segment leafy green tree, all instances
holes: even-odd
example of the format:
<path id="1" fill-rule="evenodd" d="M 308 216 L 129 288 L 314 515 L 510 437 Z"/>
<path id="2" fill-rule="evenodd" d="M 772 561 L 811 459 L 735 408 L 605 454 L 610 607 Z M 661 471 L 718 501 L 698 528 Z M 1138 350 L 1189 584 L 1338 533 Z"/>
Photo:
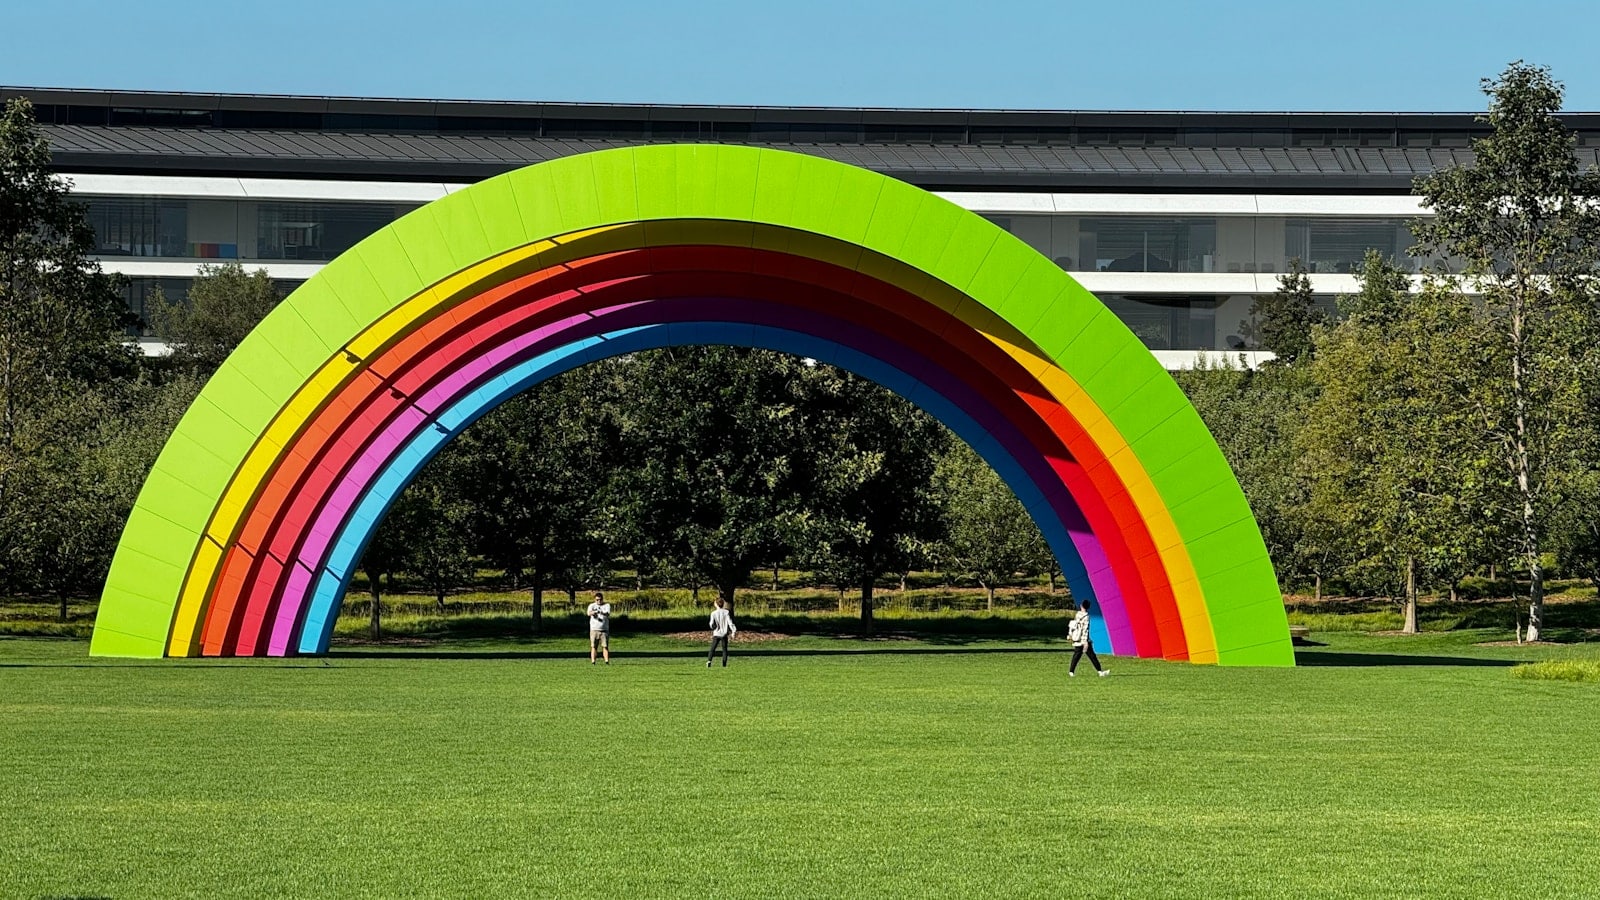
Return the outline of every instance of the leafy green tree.
<path id="1" fill-rule="evenodd" d="M 67 182 L 50 170 L 49 148 L 26 99 L 11 99 L 0 113 L 0 453 L 11 450 L 19 417 L 27 414 L 30 405 L 51 393 L 131 371 L 132 353 L 115 339 L 130 322 L 115 282 L 92 260 L 93 234 L 80 206 L 69 199 Z"/>
<path id="2" fill-rule="evenodd" d="M 934 478 L 942 499 L 946 535 L 941 556 L 948 570 L 977 582 L 985 590 L 988 608 L 992 611 L 996 588 L 1041 562 L 1042 535 L 1020 501 L 1002 479 L 967 444 L 952 440 L 950 449 L 939 458 Z"/>
<path id="3" fill-rule="evenodd" d="M 68 184 L 49 170 L 49 148 L 26 100 L 12 99 L 0 110 L 0 585 L 12 590 L 46 591 L 61 594 L 88 589 L 109 560 L 108 542 L 113 542 L 132 500 L 124 485 L 104 482 L 96 467 L 107 463 L 98 448 L 116 442 L 115 426 L 125 425 L 123 398 L 115 384 L 134 375 L 135 355 L 121 338 L 130 323 L 115 282 L 90 258 L 94 237 L 80 207 L 68 198 Z"/>
<path id="4" fill-rule="evenodd" d="M 1584 371 L 1595 342 L 1596 287 L 1593 278 L 1600 259 L 1600 173 L 1579 170 L 1572 134 L 1557 117 L 1564 91 L 1545 68 L 1517 62 L 1482 86 L 1490 101 L 1486 118 L 1492 133 L 1472 142 L 1474 161 L 1418 178 L 1414 189 L 1434 216 L 1414 223 L 1419 252 L 1459 262 L 1460 275 L 1437 271 L 1433 276 L 1451 285 L 1468 283 L 1483 295 L 1477 310 L 1494 343 L 1479 363 L 1491 376 L 1494 389 L 1484 402 L 1482 426 L 1496 445 L 1516 500 L 1511 519 L 1518 536 L 1518 553 L 1529 574 L 1529 636 L 1536 640 L 1543 625 L 1544 563 L 1552 523 L 1569 492 L 1567 480 L 1590 463 L 1574 456 L 1574 431 L 1592 411 L 1585 406 Z"/>
<path id="5" fill-rule="evenodd" d="M 506 402 L 469 428 L 441 456 L 457 475 L 463 495 L 471 500 L 470 523 L 476 552 L 505 573 L 513 589 L 530 589 L 534 631 L 542 629 L 543 595 L 547 586 L 561 585 L 572 595 L 580 587 L 602 581 L 613 554 L 608 486 L 618 461 L 612 380 L 607 374 L 614 360 L 571 371 Z"/>
<path id="6" fill-rule="evenodd" d="M 383 580 L 387 575 L 393 589 L 393 574 L 404 566 L 410 547 L 417 542 L 417 516 L 415 511 L 420 499 L 406 491 L 399 497 L 374 532 L 356 567 L 367 577 L 371 604 L 369 612 L 369 638 L 375 641 L 381 637 L 382 596 Z"/>
<path id="7" fill-rule="evenodd" d="M 216 371 L 230 354 L 283 297 L 282 293 L 263 268 L 249 273 L 237 262 L 218 265 L 202 265 L 189 289 L 186 303 L 171 302 L 158 289 L 151 303 L 151 323 L 157 335 L 170 345 L 173 363 L 186 369 L 206 375 Z"/>
<path id="8" fill-rule="evenodd" d="M 58 395 L 22 420 L 15 437 L 16 460 L 1 530 L 6 536 L 0 556 L 0 589 L 59 597 L 65 619 L 67 598 L 96 592 L 103 582 L 124 523 L 152 463 L 199 388 L 198 381 L 179 378 L 159 384 L 148 382 L 110 382 L 75 393 Z"/>
<path id="9" fill-rule="evenodd" d="M 1418 585 L 1431 579 L 1457 580 L 1467 567 L 1481 559 L 1490 536 L 1481 513 L 1493 500 L 1492 462 L 1482 450 L 1477 423 L 1484 385 L 1477 363 L 1484 342 L 1475 330 L 1472 303 L 1459 293 L 1434 284 L 1419 294 L 1379 297 L 1384 285 L 1399 287 L 1392 263 L 1369 254 L 1362 277 L 1368 302 L 1348 319 L 1322 333 L 1311 372 L 1320 389 L 1293 444 L 1299 472 L 1309 481 L 1308 516 L 1342 539 L 1353 577 L 1389 585 L 1402 599 L 1405 632 L 1416 633 Z M 1408 312 L 1393 318 L 1385 311 L 1403 305 Z"/>
<path id="10" fill-rule="evenodd" d="M 1568 499 L 1557 512 L 1553 529 L 1553 546 L 1562 569 L 1567 576 L 1585 578 L 1600 591 L 1600 463 L 1594 462 L 1600 459 L 1600 416 L 1591 415 L 1580 427 L 1573 430 L 1579 440 L 1575 452 L 1578 458 L 1592 461 L 1572 476 L 1568 485 Z M 1589 379 L 1585 389 L 1590 398 L 1587 405 L 1590 410 L 1600 409 L 1600 359 L 1589 370 L 1597 374 Z"/>
<path id="11" fill-rule="evenodd" d="M 808 470 L 801 564 L 826 574 L 835 584 L 860 586 L 862 622 L 872 626 L 875 582 L 886 573 L 904 573 L 920 543 L 937 538 L 941 525 L 940 509 L 931 484 L 935 461 L 949 434 L 937 422 L 905 400 L 874 383 L 834 367 L 816 366 L 806 373 L 803 411 L 811 449 L 801 465 Z"/>
<path id="12" fill-rule="evenodd" d="M 1245 333 L 1255 338 L 1261 348 L 1274 353 L 1274 364 L 1291 365 L 1314 353 L 1313 328 L 1324 320 L 1323 312 L 1316 307 L 1309 279 L 1301 259 L 1294 258 L 1289 261 L 1287 272 L 1278 278 L 1279 287 L 1273 294 L 1256 296 L 1252 304 L 1253 324 L 1247 323 L 1244 327 Z"/>
<path id="13" fill-rule="evenodd" d="M 463 584 L 473 573 L 468 526 L 473 504 L 462 491 L 463 482 L 434 460 L 406 490 L 410 500 L 405 512 L 411 517 L 406 528 L 406 548 L 399 565 L 433 594 L 439 613 L 445 613 L 445 597 L 449 591 Z"/>
<path id="14" fill-rule="evenodd" d="M 666 573 L 675 568 L 694 585 L 711 584 L 731 604 L 736 588 L 746 583 L 755 567 L 780 555 L 798 506 L 803 483 L 795 465 L 806 441 L 796 388 L 803 362 L 783 354 L 729 347 L 685 347 L 639 353 L 620 361 L 616 370 L 629 386 L 617 401 L 619 443 L 612 494 L 621 544 L 630 548 L 637 563 Z"/>
<path id="15" fill-rule="evenodd" d="M 1574 502 L 1565 504 L 1556 521 L 1553 545 L 1563 568 L 1568 574 L 1586 579 L 1600 591 L 1600 475 L 1592 472 L 1578 478 L 1574 486 Z"/>
<path id="16" fill-rule="evenodd" d="M 1385 329 L 1401 325 L 1412 313 L 1413 300 L 1411 279 L 1408 274 L 1391 260 L 1375 250 L 1367 249 L 1357 276 L 1358 291 L 1340 296 L 1338 302 L 1343 317 L 1377 329 Z"/>

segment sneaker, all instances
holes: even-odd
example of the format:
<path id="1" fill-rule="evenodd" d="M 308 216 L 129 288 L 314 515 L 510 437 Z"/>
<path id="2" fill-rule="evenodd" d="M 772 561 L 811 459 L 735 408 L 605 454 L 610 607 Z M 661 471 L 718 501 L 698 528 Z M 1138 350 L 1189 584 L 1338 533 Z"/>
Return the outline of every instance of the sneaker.
<path id="1" fill-rule="evenodd" d="M 1109 669 L 1103 669 L 1098 672 L 1100 677 L 1106 677 L 1109 673 Z"/>
<path id="2" fill-rule="evenodd" d="M 707 669 L 708 668 L 712 668 L 712 663 L 709 659 L 706 664 Z"/>
<path id="3" fill-rule="evenodd" d="M 1075 677 L 1075 672 L 1069 671 L 1069 678 Z"/>

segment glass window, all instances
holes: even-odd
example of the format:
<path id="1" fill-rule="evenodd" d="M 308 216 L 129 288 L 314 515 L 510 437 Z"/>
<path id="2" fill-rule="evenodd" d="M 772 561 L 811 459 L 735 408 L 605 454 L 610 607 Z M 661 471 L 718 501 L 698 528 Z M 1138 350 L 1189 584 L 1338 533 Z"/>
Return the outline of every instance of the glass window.
<path id="1" fill-rule="evenodd" d="M 182 201 L 145 198 L 91 198 L 86 203 L 86 215 L 95 235 L 95 254 L 104 256 L 187 257 L 187 204 Z"/>
<path id="2" fill-rule="evenodd" d="M 1307 270 L 1313 273 L 1352 273 L 1358 271 L 1367 250 L 1374 249 L 1395 260 L 1405 268 L 1414 270 L 1417 262 L 1406 254 L 1413 240 L 1404 220 L 1383 219 L 1308 218 L 1287 220 L 1285 231 L 1285 257 L 1302 259 Z"/>
<path id="3" fill-rule="evenodd" d="M 1018 237 L 1068 271 L 1191 272 L 1216 272 L 1216 218 L 1207 217 L 1155 217 L 1127 216 L 1085 217 L 1062 215 L 1026 215 L 1005 216 L 986 214 L 985 218 Z"/>
<path id="4" fill-rule="evenodd" d="M 1099 296 L 1105 304 L 1150 350 L 1198 350 L 1227 349 L 1217 346 L 1217 308 L 1220 297 L 1201 295 L 1130 295 L 1108 294 Z"/>
<path id="5" fill-rule="evenodd" d="M 1063 267 L 1078 271 L 1148 272 L 1207 272 L 1215 270 L 1216 222 L 1214 218 L 1164 218 L 1133 216 L 1082 218 L 1078 223 L 1078 257 Z"/>
<path id="6" fill-rule="evenodd" d="M 400 204 L 346 203 L 290 203 L 265 202 L 258 204 L 257 259 L 330 260 L 415 207 Z"/>

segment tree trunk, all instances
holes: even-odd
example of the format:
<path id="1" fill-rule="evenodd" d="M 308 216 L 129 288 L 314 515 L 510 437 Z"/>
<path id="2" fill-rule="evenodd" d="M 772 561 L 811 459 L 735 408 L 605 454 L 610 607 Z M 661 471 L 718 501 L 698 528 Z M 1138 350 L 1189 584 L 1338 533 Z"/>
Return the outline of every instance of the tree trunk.
<path id="1" fill-rule="evenodd" d="M 1403 633 L 1414 635 L 1419 633 L 1417 617 L 1417 600 L 1414 557 L 1408 555 L 1405 591 Z"/>
<path id="2" fill-rule="evenodd" d="M 375 641 L 379 640 L 381 633 L 381 601 L 380 574 L 372 572 L 368 572 L 369 586 L 372 598 L 370 618 L 370 630 L 369 635 L 371 640 Z"/>
<path id="3" fill-rule="evenodd" d="M 1314 599 L 1320 602 L 1322 594 L 1322 577 L 1319 571 L 1315 576 Z"/>
<path id="4" fill-rule="evenodd" d="M 577 605 L 576 592 L 576 587 L 570 583 L 566 588 L 569 604 L 575 609 Z"/>
<path id="5" fill-rule="evenodd" d="M 728 582 L 717 585 L 719 598 L 725 602 L 730 613 L 734 610 L 737 582 Z"/>
<path id="6" fill-rule="evenodd" d="M 1540 640 L 1540 635 L 1543 623 L 1542 619 L 1544 596 L 1543 569 L 1535 555 L 1530 563 L 1529 618 L 1527 633 L 1527 641 L 1532 642 Z"/>
<path id="7" fill-rule="evenodd" d="M 535 565 L 532 572 L 531 591 L 531 626 L 534 634 L 542 634 L 544 580 L 542 567 Z"/>
<path id="8" fill-rule="evenodd" d="M 17 290 L 14 279 L 8 273 L 6 298 L 8 302 L 1 308 L 6 314 L 4 322 L 0 326 L 0 344 L 4 350 L 3 367 L 0 367 L 0 392 L 4 398 L 3 417 L 0 421 L 0 447 L 10 452 L 14 445 L 15 425 L 13 375 L 15 365 L 11 315 L 12 303 L 15 299 Z"/>
<path id="9" fill-rule="evenodd" d="M 1057 570 L 1052 566 L 1047 569 L 1049 584 L 1049 590 L 1052 595 L 1057 592 Z"/>
<path id="10" fill-rule="evenodd" d="M 873 603 L 873 593 L 874 587 L 873 578 L 869 577 L 863 580 L 861 588 L 861 621 L 866 631 L 871 632 L 874 628 Z"/>
<path id="11" fill-rule="evenodd" d="M 899 577 L 899 591 L 902 593 L 906 592 L 908 588 L 908 573 L 902 572 Z"/>
<path id="12" fill-rule="evenodd" d="M 992 612 L 994 608 L 995 588 L 992 583 L 984 583 L 980 582 L 986 591 L 987 611 Z"/>
<path id="13" fill-rule="evenodd" d="M 59 618 L 60 622 L 64 623 L 68 621 L 68 598 L 64 593 L 59 596 L 60 601 Z"/>
<path id="14" fill-rule="evenodd" d="M 1514 435 L 1510 446 L 1512 467 L 1518 493 L 1522 502 L 1520 526 L 1522 549 L 1530 574 L 1528 638 L 1529 642 L 1538 641 L 1542 624 L 1544 595 L 1543 574 L 1540 559 L 1540 538 L 1534 500 L 1536 488 L 1528 436 L 1527 418 L 1530 406 L 1525 368 L 1528 349 L 1525 331 L 1526 295 L 1527 287 L 1519 277 L 1519 282 L 1512 292 L 1510 307 L 1513 417 Z"/>
<path id="15" fill-rule="evenodd" d="M 441 616 L 445 614 L 445 589 L 442 577 L 441 578 L 435 581 L 435 591 L 437 608 Z"/>
<path id="16" fill-rule="evenodd" d="M 772 574 L 771 589 L 776 592 L 780 587 L 779 570 L 779 564 L 775 562 L 772 569 Z"/>

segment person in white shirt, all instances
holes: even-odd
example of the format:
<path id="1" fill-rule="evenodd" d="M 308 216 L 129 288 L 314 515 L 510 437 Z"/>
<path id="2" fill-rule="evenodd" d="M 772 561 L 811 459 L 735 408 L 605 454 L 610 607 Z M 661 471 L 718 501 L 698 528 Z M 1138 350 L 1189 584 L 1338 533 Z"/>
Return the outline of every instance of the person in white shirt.
<path id="1" fill-rule="evenodd" d="M 710 668 L 719 643 L 722 649 L 722 664 L 725 668 L 728 664 L 728 645 L 730 637 L 738 631 L 725 600 L 719 597 L 711 615 L 709 625 L 712 635 L 706 666 Z"/>
<path id="2" fill-rule="evenodd" d="M 1082 656 L 1086 653 L 1097 672 L 1102 677 L 1109 674 L 1109 670 L 1102 667 L 1095 653 L 1090 635 L 1090 611 L 1092 607 L 1091 601 L 1084 600 L 1069 626 L 1069 637 L 1072 642 L 1074 649 L 1069 669 L 1069 677 L 1075 677 L 1075 669 Z"/>
<path id="3" fill-rule="evenodd" d="M 589 619 L 590 651 L 590 659 L 592 666 L 596 661 L 597 648 L 603 656 L 605 664 L 609 666 L 609 620 L 611 613 L 611 605 L 605 601 L 602 593 L 596 592 L 593 596 L 593 602 L 586 608 Z"/>

